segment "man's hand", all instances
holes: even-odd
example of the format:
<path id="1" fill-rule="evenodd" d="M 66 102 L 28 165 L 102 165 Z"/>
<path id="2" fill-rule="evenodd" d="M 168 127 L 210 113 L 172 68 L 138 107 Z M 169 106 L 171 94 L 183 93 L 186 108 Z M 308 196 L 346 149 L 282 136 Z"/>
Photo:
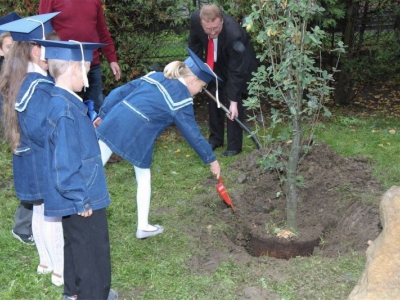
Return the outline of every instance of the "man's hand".
<path id="1" fill-rule="evenodd" d="M 231 101 L 230 100 L 230 105 L 229 109 L 231 113 L 230 115 L 227 115 L 229 119 L 233 121 L 235 117 L 238 117 L 239 116 L 237 106 L 237 102 Z"/>
<path id="2" fill-rule="evenodd" d="M 118 82 L 119 78 L 120 80 L 121 74 L 120 68 L 117 62 L 111 62 L 110 64 L 110 68 L 111 68 L 114 75 L 116 81 L 117 80 Z"/>

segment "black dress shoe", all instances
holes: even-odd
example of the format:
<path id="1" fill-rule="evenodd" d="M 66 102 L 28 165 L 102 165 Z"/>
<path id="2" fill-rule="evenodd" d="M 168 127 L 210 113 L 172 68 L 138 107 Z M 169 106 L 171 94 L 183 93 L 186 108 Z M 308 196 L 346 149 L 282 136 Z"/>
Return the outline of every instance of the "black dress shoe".
<path id="1" fill-rule="evenodd" d="M 233 156 L 238 154 L 242 152 L 242 150 L 227 150 L 223 152 L 222 155 L 223 156 Z"/>
<path id="2" fill-rule="evenodd" d="M 221 147 L 222 147 L 222 145 L 211 143 L 210 143 L 212 150 L 213 151 L 218 148 Z"/>

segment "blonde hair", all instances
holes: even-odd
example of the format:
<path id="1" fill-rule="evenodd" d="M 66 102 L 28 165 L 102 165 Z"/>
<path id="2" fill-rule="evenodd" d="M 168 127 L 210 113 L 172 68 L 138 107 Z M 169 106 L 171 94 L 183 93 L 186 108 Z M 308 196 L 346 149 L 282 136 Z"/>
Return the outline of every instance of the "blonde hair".
<path id="1" fill-rule="evenodd" d="M 168 78 L 169 79 L 177 79 L 181 77 L 185 78 L 186 77 L 191 76 L 195 76 L 189 68 L 184 62 L 178 61 L 174 61 L 165 66 L 164 71 L 164 76 Z"/>
<path id="2" fill-rule="evenodd" d="M 49 59 L 48 61 L 49 71 L 50 75 L 56 80 L 60 75 L 64 74 L 70 65 L 70 62 L 65 60 L 53 59 Z"/>
<path id="3" fill-rule="evenodd" d="M 56 80 L 68 70 L 68 68 L 74 64 L 81 70 L 82 69 L 82 65 L 80 61 L 71 61 L 56 59 L 48 59 L 49 72 L 52 77 Z M 85 65 L 88 69 L 90 66 L 90 62 L 85 62 Z"/>
<path id="4" fill-rule="evenodd" d="M 209 5 L 204 5 L 201 9 L 199 14 L 200 20 L 203 20 L 207 22 L 211 22 L 218 18 L 222 20 L 223 20 L 223 14 L 220 8 L 215 4 L 207 4 Z"/>

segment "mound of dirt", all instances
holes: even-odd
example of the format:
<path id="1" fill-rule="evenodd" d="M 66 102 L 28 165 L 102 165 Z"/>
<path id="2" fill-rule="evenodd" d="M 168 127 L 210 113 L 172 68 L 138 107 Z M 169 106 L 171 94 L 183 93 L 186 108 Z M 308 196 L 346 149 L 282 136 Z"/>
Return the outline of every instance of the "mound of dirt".
<path id="1" fill-rule="evenodd" d="M 275 233 L 285 228 L 286 212 L 286 200 L 277 194 L 280 190 L 280 181 L 276 172 L 261 170 L 259 161 L 267 150 L 256 150 L 243 156 L 229 166 L 225 172 L 224 184 L 235 206 L 235 213 L 221 200 L 217 209 L 208 207 L 199 208 L 198 220 L 193 220 L 197 227 L 193 234 L 207 251 L 203 254 L 194 256 L 190 262 L 191 269 L 199 273 L 211 273 L 219 263 L 233 259 L 237 262 L 245 263 L 253 256 L 257 256 L 254 247 L 256 243 L 270 239 L 280 240 L 288 247 L 295 241 L 299 243 L 313 241 L 311 253 L 304 255 L 318 254 L 327 257 L 333 257 L 355 251 L 365 251 L 368 246 L 368 240 L 373 240 L 380 234 L 379 202 L 384 189 L 372 175 L 372 169 L 367 158 L 344 158 L 325 144 L 313 145 L 312 150 L 305 156 L 300 166 L 306 187 L 299 190 L 301 200 L 298 206 L 298 229 L 297 236 L 289 238 L 278 238 Z M 215 247 L 216 239 L 212 232 L 212 218 L 217 218 L 225 224 L 224 234 L 219 234 L 218 243 L 223 246 Z M 215 189 L 210 189 L 210 195 L 198 194 L 198 203 L 211 203 L 205 199 L 215 198 Z M 215 188 L 216 183 L 214 179 L 208 179 L 203 185 Z M 206 216 L 211 210 L 216 216 Z"/>
<path id="2" fill-rule="evenodd" d="M 372 170 L 366 158 L 344 158 L 323 143 L 318 145 L 314 145 L 312 149 L 304 158 L 299 167 L 305 183 L 306 187 L 299 190 L 300 194 L 300 201 L 298 205 L 298 230 L 297 237 L 288 237 L 284 235 L 281 239 L 296 240 L 300 243 L 317 239 L 317 251 L 326 256 L 336 255 L 350 251 L 366 250 L 368 240 L 374 240 L 379 234 L 381 229 L 379 225 L 379 201 L 384 189 L 377 180 L 372 177 Z M 236 219 L 232 224 L 236 229 L 241 231 L 240 240 L 242 235 L 258 239 L 264 239 L 280 232 L 285 227 L 286 213 L 286 201 L 282 196 L 276 197 L 280 190 L 280 181 L 276 172 L 262 170 L 259 166 L 259 161 L 267 150 L 260 151 L 256 150 L 238 160 L 230 166 L 230 173 L 237 174 L 237 184 L 243 186 L 242 191 L 234 196 L 233 202 L 237 210 Z M 227 222 L 234 218 L 227 218 Z"/>

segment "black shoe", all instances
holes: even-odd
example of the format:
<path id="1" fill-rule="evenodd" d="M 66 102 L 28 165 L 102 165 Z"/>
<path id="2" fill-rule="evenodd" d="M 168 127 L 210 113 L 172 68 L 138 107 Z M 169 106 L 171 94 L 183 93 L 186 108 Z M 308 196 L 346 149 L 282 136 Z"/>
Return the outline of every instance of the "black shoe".
<path id="1" fill-rule="evenodd" d="M 222 155 L 223 156 L 234 156 L 242 152 L 242 150 L 227 150 L 223 152 Z"/>
<path id="2" fill-rule="evenodd" d="M 12 230 L 12 234 L 16 239 L 25 244 L 30 245 L 35 245 L 33 236 L 31 235 L 20 234 L 16 233 Z"/>
<path id="3" fill-rule="evenodd" d="M 120 162 L 120 157 L 116 155 L 113 153 L 107 162 L 109 164 L 117 163 Z"/>
<path id="4" fill-rule="evenodd" d="M 210 143 L 212 150 L 213 151 L 218 148 L 223 146 L 220 144 L 218 144 Z"/>

